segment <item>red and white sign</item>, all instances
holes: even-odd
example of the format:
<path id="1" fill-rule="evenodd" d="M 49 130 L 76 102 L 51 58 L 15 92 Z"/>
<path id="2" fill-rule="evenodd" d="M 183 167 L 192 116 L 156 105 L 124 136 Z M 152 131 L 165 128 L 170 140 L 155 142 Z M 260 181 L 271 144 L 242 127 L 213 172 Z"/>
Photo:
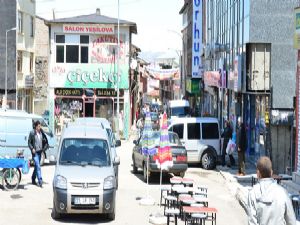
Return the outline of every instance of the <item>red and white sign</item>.
<path id="1" fill-rule="evenodd" d="M 93 25 L 75 24 L 64 24 L 63 27 L 63 32 L 66 33 L 82 33 L 101 34 L 114 34 L 114 26 L 112 25 L 99 25 L 97 24 Z"/>
<path id="2" fill-rule="evenodd" d="M 220 71 L 206 71 L 204 74 L 204 81 L 205 85 L 209 86 L 220 87 L 221 77 L 220 73 L 218 72 Z"/>

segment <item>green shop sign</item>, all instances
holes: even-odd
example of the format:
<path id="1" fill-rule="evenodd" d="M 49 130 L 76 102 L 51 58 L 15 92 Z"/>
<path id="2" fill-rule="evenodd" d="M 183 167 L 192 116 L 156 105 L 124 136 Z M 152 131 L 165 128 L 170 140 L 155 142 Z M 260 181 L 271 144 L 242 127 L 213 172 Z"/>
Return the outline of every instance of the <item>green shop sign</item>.
<path id="1" fill-rule="evenodd" d="M 119 82 L 119 88 L 124 89 L 129 89 L 128 75 L 128 71 L 129 67 L 124 65 L 120 65 L 119 80 L 117 77 L 117 71 L 114 65 L 104 64 L 84 64 L 86 65 L 78 64 L 74 66 L 66 64 L 60 65 L 57 64 L 51 69 L 50 84 L 51 87 L 79 88 L 117 88 L 117 82 Z"/>
<path id="2" fill-rule="evenodd" d="M 192 94 L 198 94 L 200 91 L 199 85 L 200 83 L 199 84 L 200 80 L 199 79 L 193 80 L 195 79 L 187 79 L 186 82 L 186 91 Z"/>

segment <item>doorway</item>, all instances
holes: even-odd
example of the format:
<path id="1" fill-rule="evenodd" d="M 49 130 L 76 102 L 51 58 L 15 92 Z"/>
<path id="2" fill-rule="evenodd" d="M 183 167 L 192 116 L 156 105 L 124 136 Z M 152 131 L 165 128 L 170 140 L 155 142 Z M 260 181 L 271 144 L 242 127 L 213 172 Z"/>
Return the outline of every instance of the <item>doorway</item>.
<path id="1" fill-rule="evenodd" d="M 92 99 L 86 99 L 85 102 L 85 115 L 83 116 L 88 117 L 94 117 L 94 100 Z"/>

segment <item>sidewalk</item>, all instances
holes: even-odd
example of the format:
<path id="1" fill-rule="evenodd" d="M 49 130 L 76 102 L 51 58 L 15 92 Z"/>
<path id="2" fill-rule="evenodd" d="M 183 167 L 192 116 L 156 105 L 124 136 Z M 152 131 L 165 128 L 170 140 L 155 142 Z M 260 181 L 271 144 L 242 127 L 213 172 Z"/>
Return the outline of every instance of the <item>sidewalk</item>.
<path id="1" fill-rule="evenodd" d="M 230 192 L 238 201 L 245 211 L 247 214 L 248 208 L 248 203 L 247 205 L 248 197 L 248 193 L 252 188 L 252 175 L 256 174 L 256 171 L 255 160 L 253 156 L 248 156 L 250 157 L 246 157 L 246 176 L 237 176 L 238 167 L 236 166 L 230 168 L 226 166 L 225 167 L 221 166 L 217 166 L 217 169 L 226 181 L 226 185 Z M 300 218 L 297 218 L 297 225 L 300 225 Z M 237 155 L 234 155 L 235 159 L 237 159 Z"/>

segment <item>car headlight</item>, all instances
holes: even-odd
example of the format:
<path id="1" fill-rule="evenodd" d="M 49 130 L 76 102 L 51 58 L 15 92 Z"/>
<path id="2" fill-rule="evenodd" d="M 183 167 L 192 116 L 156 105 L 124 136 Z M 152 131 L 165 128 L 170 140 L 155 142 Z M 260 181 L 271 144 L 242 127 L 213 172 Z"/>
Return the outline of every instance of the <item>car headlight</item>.
<path id="1" fill-rule="evenodd" d="M 113 189 L 115 186 L 115 178 L 114 176 L 110 176 L 106 178 L 105 177 L 104 182 L 103 189 L 105 190 L 109 189 Z"/>
<path id="2" fill-rule="evenodd" d="M 67 179 L 65 177 L 58 175 L 55 177 L 54 184 L 54 185 L 56 188 L 63 189 L 67 189 Z"/>

